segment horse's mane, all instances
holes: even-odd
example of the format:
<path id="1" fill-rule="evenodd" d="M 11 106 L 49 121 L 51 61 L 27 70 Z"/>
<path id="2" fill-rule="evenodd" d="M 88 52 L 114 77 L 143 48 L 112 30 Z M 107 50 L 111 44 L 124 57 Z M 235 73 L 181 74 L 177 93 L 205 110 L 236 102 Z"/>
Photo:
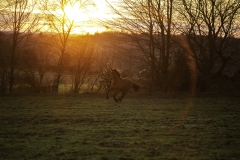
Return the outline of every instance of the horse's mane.
<path id="1" fill-rule="evenodd" d="M 118 69 L 114 69 L 111 71 L 116 71 L 117 74 L 120 78 L 120 73 Z"/>

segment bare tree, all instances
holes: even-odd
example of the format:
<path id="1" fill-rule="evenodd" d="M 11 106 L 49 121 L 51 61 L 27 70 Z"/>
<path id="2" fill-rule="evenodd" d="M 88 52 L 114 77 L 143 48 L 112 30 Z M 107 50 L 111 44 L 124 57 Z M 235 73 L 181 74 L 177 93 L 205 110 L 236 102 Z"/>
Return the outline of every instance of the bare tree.
<path id="1" fill-rule="evenodd" d="M 178 18 L 182 20 L 181 25 L 181 32 L 187 36 L 187 43 L 189 43 L 193 52 L 193 58 L 195 59 L 197 68 L 199 72 L 199 76 L 200 82 L 203 82 L 203 88 L 206 88 L 206 83 L 212 78 L 216 78 L 222 75 L 227 66 L 229 65 L 235 54 L 239 54 L 240 48 L 240 43 L 239 39 L 233 38 L 240 32 L 239 29 L 240 22 L 239 21 L 240 1 L 232 0 L 204 0 L 200 1 L 196 0 L 182 0 L 182 8 L 178 8 L 179 13 L 180 17 Z"/>
<path id="2" fill-rule="evenodd" d="M 72 56 L 70 71 L 72 79 L 72 92 L 76 94 L 78 94 L 80 91 L 81 87 L 83 84 L 90 70 L 94 59 L 94 55 L 93 40 L 91 36 L 87 35 L 79 39 L 81 41 L 76 44 L 75 42 L 75 49 L 71 50 L 73 51 Z"/>
<path id="3" fill-rule="evenodd" d="M 56 92 L 58 92 L 58 87 L 60 83 L 60 80 L 63 75 L 63 72 L 66 71 L 67 62 L 69 58 L 68 55 L 69 48 L 68 47 L 69 37 L 71 33 L 75 27 L 81 27 L 67 14 L 66 9 L 68 5 L 72 6 L 77 5 L 79 6 L 79 10 L 84 9 L 89 5 L 92 5 L 89 0 L 80 1 L 76 0 L 61 0 L 53 1 L 47 0 L 43 2 L 43 8 L 45 15 L 47 26 L 49 27 L 49 31 L 54 35 L 53 38 L 57 38 L 56 39 L 54 44 L 51 44 L 56 47 L 56 55 L 57 59 L 56 66 L 56 76 L 55 83 L 57 90 Z"/>
<path id="4" fill-rule="evenodd" d="M 168 74 L 170 66 L 171 48 L 171 37 L 173 30 L 174 32 L 172 23 L 173 19 L 173 0 L 168 0 L 164 1 L 160 0 L 123 0 L 116 4 L 109 3 L 109 5 L 112 9 L 115 15 L 113 20 L 108 20 L 105 24 L 114 29 L 123 31 L 130 34 L 128 34 L 131 40 L 132 45 L 136 47 L 137 50 L 141 52 L 144 57 L 141 61 L 146 64 L 149 70 L 151 77 L 153 83 L 158 85 L 162 90 L 167 90 L 167 84 Z"/>
<path id="5" fill-rule="evenodd" d="M 34 13 L 35 10 L 37 5 L 36 6 L 37 1 L 33 0 L 32 1 L 26 0 L 4 0 L 4 2 L 1 2 L 1 7 L 0 5 L 1 10 L 0 14 L 2 22 L 4 27 L 4 31 L 10 32 L 10 35 L 8 36 L 9 40 L 8 40 L 11 46 L 9 52 L 8 50 L 9 57 L 8 55 L 8 59 L 5 63 L 7 64 L 8 71 L 9 87 L 9 92 L 12 92 L 15 81 L 15 74 L 17 67 L 17 63 L 21 50 L 26 43 L 29 37 L 30 36 L 34 33 L 39 30 L 39 15 Z"/>
<path id="6" fill-rule="evenodd" d="M 50 59 L 51 53 L 50 55 L 51 49 L 49 43 L 44 43 L 48 41 L 48 36 L 45 36 L 41 33 L 31 38 L 31 42 L 32 41 L 36 43 L 30 47 L 32 48 L 28 48 L 24 50 L 20 59 L 19 60 L 19 69 L 22 73 L 21 76 L 24 80 L 25 84 L 29 85 L 33 90 L 35 92 L 41 92 L 43 85 L 45 88 L 46 84 L 43 83 L 43 81 L 47 71 L 49 71 L 50 67 Z"/>
<path id="7" fill-rule="evenodd" d="M 6 41 L 6 35 L 2 32 L 0 32 L 0 63 L 1 61 L 0 66 L 0 95 L 4 95 L 6 93 L 8 84 L 7 83 L 7 66 L 6 62 L 7 58 L 7 50 L 9 47 Z"/>
<path id="8" fill-rule="evenodd" d="M 45 74 L 50 70 L 50 61 L 52 57 L 51 56 L 53 55 L 49 54 L 52 52 L 51 45 L 50 45 L 44 41 L 48 41 L 48 36 L 41 33 L 36 37 L 37 39 L 37 43 L 34 47 L 34 49 L 37 53 L 37 58 L 38 60 L 36 64 L 37 66 L 37 71 L 39 79 L 39 82 L 40 88 L 43 84 L 43 82 Z"/>

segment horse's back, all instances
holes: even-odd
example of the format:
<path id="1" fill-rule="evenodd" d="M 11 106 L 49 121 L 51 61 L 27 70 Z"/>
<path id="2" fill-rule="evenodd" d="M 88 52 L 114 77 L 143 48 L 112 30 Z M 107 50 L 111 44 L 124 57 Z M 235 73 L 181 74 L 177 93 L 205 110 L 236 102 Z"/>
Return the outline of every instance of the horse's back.
<path id="1" fill-rule="evenodd" d="M 118 79 L 113 81 L 111 85 L 112 88 L 118 89 L 123 91 L 124 89 L 125 91 L 128 90 L 133 87 L 133 83 L 131 79 L 127 77 L 123 78 L 121 77 Z"/>
<path id="2" fill-rule="evenodd" d="M 126 77 L 122 79 L 122 88 L 127 89 L 133 88 L 132 87 L 133 83 L 131 79 L 127 77 Z"/>

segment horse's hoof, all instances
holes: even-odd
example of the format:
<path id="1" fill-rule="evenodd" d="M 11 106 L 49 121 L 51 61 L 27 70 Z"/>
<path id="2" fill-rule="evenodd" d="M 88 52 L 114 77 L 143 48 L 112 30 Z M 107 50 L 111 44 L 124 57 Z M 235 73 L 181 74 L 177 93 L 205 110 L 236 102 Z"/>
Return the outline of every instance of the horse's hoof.
<path id="1" fill-rule="evenodd" d="M 121 102 L 123 100 L 120 98 L 116 100 L 119 102 Z"/>

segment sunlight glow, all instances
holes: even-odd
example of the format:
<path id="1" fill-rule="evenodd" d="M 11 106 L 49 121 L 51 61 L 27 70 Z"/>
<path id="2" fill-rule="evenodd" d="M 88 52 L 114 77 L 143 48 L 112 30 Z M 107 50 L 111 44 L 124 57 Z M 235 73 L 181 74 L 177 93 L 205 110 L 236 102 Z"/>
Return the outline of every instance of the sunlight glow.
<path id="1" fill-rule="evenodd" d="M 72 25 L 70 33 L 73 34 L 85 34 L 89 33 L 90 34 L 99 33 L 107 31 L 110 31 L 109 27 L 103 25 L 103 20 L 108 20 L 113 18 L 113 14 L 111 14 L 110 9 L 106 1 L 107 0 L 91 0 L 91 3 L 86 5 L 82 4 L 81 1 L 75 1 L 75 3 L 72 3 L 64 4 L 65 7 L 61 7 L 61 5 L 60 4 L 54 5 L 48 9 L 44 10 L 44 14 L 46 15 L 50 15 L 48 21 L 46 21 L 42 20 L 43 26 L 42 28 L 41 26 L 41 31 L 46 32 L 52 32 L 56 31 L 56 28 L 62 28 L 58 30 L 60 31 L 64 28 L 66 32 Z M 52 14 L 54 18 L 53 18 L 55 23 L 52 24 L 51 17 Z M 118 0 L 109 0 L 109 2 L 113 2 Z"/>
<path id="2" fill-rule="evenodd" d="M 84 21 L 88 21 L 89 19 L 89 15 L 83 11 L 84 10 L 79 8 L 79 4 L 75 4 L 74 6 L 68 5 L 64 8 L 64 10 L 66 14 L 69 19 L 69 20 L 73 21 L 72 20 L 78 23 Z"/>
<path id="3" fill-rule="evenodd" d="M 95 0 L 94 3 L 94 5 L 90 6 L 83 8 L 85 7 L 80 8 L 80 4 L 78 3 L 73 4 L 75 5 L 68 4 L 64 9 L 64 11 L 69 21 L 74 21 L 75 25 L 76 23 L 78 27 L 73 29 L 72 33 L 81 34 L 83 34 L 88 33 L 93 34 L 97 32 L 102 32 L 106 31 L 106 27 L 100 26 L 97 24 L 97 20 L 102 19 L 106 19 L 111 18 L 111 14 L 110 16 L 109 11 L 106 3 L 105 0 Z"/>

